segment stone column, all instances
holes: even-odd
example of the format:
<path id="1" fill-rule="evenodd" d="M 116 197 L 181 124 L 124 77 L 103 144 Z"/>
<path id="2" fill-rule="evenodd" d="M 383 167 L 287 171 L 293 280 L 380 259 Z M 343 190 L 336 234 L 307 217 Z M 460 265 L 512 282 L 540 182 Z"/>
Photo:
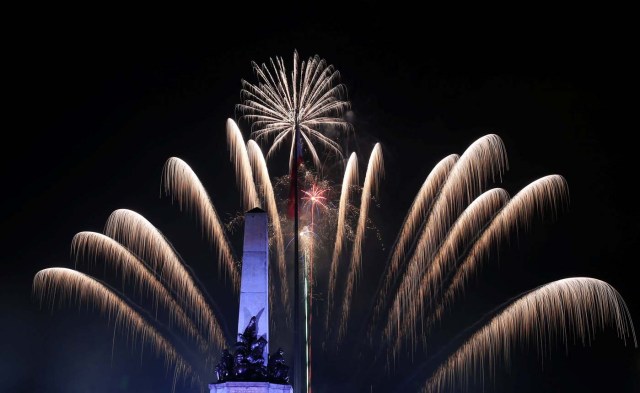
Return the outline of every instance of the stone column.
<path id="1" fill-rule="evenodd" d="M 269 317 L 268 268 L 268 220 L 266 212 L 258 208 L 254 208 L 245 214 L 244 235 L 239 313 L 238 320 L 238 333 L 243 333 L 253 316 L 257 316 L 257 331 L 258 337 L 262 336 L 269 342 Z M 267 342 L 264 352 L 264 365 L 268 363 L 269 345 Z"/>

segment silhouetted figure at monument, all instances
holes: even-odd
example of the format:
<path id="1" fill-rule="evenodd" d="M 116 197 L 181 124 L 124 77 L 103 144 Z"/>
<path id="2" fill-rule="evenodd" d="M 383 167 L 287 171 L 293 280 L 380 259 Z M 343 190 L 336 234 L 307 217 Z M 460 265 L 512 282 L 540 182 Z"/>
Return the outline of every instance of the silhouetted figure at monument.
<path id="1" fill-rule="evenodd" d="M 221 360 L 215 368 L 216 374 L 218 381 L 224 381 L 229 380 L 234 368 L 234 358 L 226 348 L 222 354 Z"/>
<path id="2" fill-rule="evenodd" d="M 282 384 L 289 384 L 289 378 L 288 374 L 289 368 L 284 362 L 284 352 L 281 348 L 277 348 L 279 349 L 273 354 L 269 356 L 268 373 L 268 378 L 270 382 Z"/>
<path id="3" fill-rule="evenodd" d="M 284 364 L 284 358 L 282 349 L 278 349 L 278 351 L 269 357 L 269 368 L 264 363 L 264 350 L 268 342 L 263 336 L 257 337 L 256 318 L 254 315 L 242 334 L 238 334 L 238 339 L 233 357 L 226 348 L 223 352 L 221 359 L 215 369 L 219 383 L 229 381 L 260 381 L 287 384 L 289 380 L 288 373 L 289 367 Z"/>

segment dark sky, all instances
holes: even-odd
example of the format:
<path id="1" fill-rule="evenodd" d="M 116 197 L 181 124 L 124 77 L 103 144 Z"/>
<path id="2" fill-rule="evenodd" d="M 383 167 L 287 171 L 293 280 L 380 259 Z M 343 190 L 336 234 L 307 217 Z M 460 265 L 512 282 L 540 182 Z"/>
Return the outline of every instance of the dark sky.
<path id="1" fill-rule="evenodd" d="M 460 18 L 452 14 L 367 4 L 356 7 L 298 8 L 264 11 L 247 6 L 236 12 L 200 13 L 188 16 L 121 10 L 87 11 L 82 20 L 73 17 L 78 10 L 48 10 L 16 15 L 17 27 L 5 46 L 5 107 L 2 164 L 1 240 L 3 273 L 0 277 L 0 392 L 170 392 L 171 379 L 152 354 L 131 350 L 98 313 L 67 306 L 53 312 L 40 308 L 30 293 L 34 273 L 50 266 L 74 267 L 68 253 L 73 235 L 86 230 L 101 232 L 110 212 L 125 207 L 143 214 L 171 240 L 221 309 L 226 323 L 233 328 L 237 317 L 228 288 L 220 286 L 212 260 L 214 254 L 201 237 L 196 224 L 165 198 L 159 198 L 162 165 L 172 155 L 189 162 L 211 195 L 218 211 L 226 219 L 241 209 L 225 142 L 224 125 L 239 101 L 240 79 L 253 79 L 251 63 L 282 55 L 288 63 L 295 48 L 304 58 L 317 54 L 340 69 L 354 113 L 362 165 L 375 141 L 383 144 L 386 172 L 378 204 L 370 213 L 383 242 L 368 241 L 361 287 L 356 298 L 356 316 L 365 316 L 386 255 L 413 197 L 433 166 L 449 153 L 461 153 L 477 138 L 493 132 L 504 140 L 510 165 L 501 185 L 512 195 L 535 179 L 552 173 L 563 175 L 569 184 L 570 204 L 556 220 L 534 221 L 529 231 L 501 249 L 499 262 L 488 263 L 430 344 L 434 354 L 451 353 L 470 325 L 513 296 L 551 281 L 572 276 L 596 277 L 614 286 L 626 301 L 635 324 L 640 323 L 640 298 L 634 271 L 639 237 L 634 189 L 637 164 L 631 139 L 637 124 L 627 119 L 635 110 L 629 26 L 616 12 L 605 10 L 515 10 L 508 20 L 496 16 Z M 542 361 L 533 349 L 515 351 L 511 366 L 499 368 L 489 389 L 498 392 L 589 391 L 633 392 L 640 388 L 640 350 L 624 346 L 612 330 L 600 332 L 590 347 L 570 344 L 566 353 L 560 346 Z M 384 376 L 384 366 L 378 363 L 349 379 L 346 365 L 367 364 L 369 352 L 360 348 L 364 341 L 355 334 L 348 339 L 339 354 L 318 355 L 315 392 L 387 391 L 393 383 L 407 383 L 405 392 L 427 377 L 438 362 L 437 356 L 412 362 L 403 357 L 394 376 Z M 230 235 L 240 256 L 239 234 Z M 198 391 L 179 384 L 177 392 Z"/>

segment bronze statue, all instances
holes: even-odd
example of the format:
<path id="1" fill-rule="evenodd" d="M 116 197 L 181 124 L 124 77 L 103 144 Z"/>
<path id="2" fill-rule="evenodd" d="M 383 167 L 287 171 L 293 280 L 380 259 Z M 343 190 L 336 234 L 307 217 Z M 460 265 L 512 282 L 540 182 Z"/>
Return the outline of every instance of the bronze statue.
<path id="1" fill-rule="evenodd" d="M 268 378 L 270 382 L 281 384 L 289 384 L 289 378 L 288 374 L 289 368 L 288 366 L 284 364 L 284 352 L 281 348 L 277 348 L 279 349 L 273 354 L 269 356 L 268 371 Z"/>
<path id="2" fill-rule="evenodd" d="M 250 321 L 243 333 L 238 334 L 238 339 L 236 343 L 233 357 L 227 349 L 224 350 L 220 361 L 215 368 L 216 375 L 219 383 L 230 381 L 262 381 L 283 384 L 288 384 L 289 380 L 288 373 L 289 367 L 284 364 L 283 350 L 279 348 L 274 354 L 269 356 L 269 361 L 268 368 L 264 363 L 264 350 L 268 342 L 264 336 L 257 337 L 257 319 L 255 315 Z"/>
<path id="3" fill-rule="evenodd" d="M 225 349 L 222 354 L 221 360 L 218 364 L 215 369 L 217 378 L 219 382 L 223 382 L 229 379 L 233 371 L 234 363 L 234 359 L 227 349 Z"/>

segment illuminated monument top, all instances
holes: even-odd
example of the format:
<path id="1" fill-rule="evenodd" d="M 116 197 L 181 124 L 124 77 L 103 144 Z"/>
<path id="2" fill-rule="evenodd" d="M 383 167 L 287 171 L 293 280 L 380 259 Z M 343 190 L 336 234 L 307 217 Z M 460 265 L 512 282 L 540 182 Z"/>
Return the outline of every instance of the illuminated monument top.
<path id="1" fill-rule="evenodd" d="M 209 384 L 210 393 L 292 393 L 294 389 L 289 385 L 288 368 L 284 363 L 283 351 L 279 349 L 268 358 L 269 340 L 268 245 L 268 221 L 266 212 L 256 207 L 245 214 L 244 239 L 239 312 L 238 321 L 238 337 L 233 355 L 229 350 L 225 349 L 216 368 L 217 383 Z"/>

